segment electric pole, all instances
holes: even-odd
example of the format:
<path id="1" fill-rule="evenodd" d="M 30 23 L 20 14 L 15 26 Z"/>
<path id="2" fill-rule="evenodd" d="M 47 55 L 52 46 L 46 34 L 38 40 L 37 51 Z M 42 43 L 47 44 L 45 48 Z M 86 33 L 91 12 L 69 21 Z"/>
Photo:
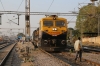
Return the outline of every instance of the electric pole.
<path id="1" fill-rule="evenodd" d="M 25 35 L 29 37 L 30 37 L 30 0 L 26 0 L 25 3 Z"/>
<path id="2" fill-rule="evenodd" d="M 16 14 L 18 15 L 18 26 L 19 24 L 19 18 L 20 14 Z"/>
<path id="3" fill-rule="evenodd" d="M 2 24 L 1 15 L 0 13 L 0 26 Z"/>

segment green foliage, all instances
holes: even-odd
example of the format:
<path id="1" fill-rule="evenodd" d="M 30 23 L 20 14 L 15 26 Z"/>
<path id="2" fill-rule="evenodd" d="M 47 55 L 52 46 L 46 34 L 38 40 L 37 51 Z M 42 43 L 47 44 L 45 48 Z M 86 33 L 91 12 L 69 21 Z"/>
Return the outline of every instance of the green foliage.
<path id="1" fill-rule="evenodd" d="M 67 36 L 68 40 L 70 36 L 71 38 L 71 31 L 75 29 L 71 28 L 68 28 Z"/>
<path id="2" fill-rule="evenodd" d="M 79 30 L 73 30 L 73 34 L 75 38 L 76 36 L 76 38 L 80 36 L 81 32 L 80 34 Z"/>
<path id="3" fill-rule="evenodd" d="M 86 5 L 88 6 L 82 6 L 84 7 L 80 8 L 79 13 L 77 17 L 76 24 L 76 29 L 79 30 L 80 34 L 81 32 L 84 33 L 97 33 L 98 31 L 98 14 L 100 14 L 100 6 L 96 7 L 98 6 L 90 5 Z"/>
<path id="4" fill-rule="evenodd" d="M 80 34 L 79 30 L 75 30 L 72 28 L 68 28 L 67 37 L 67 38 L 72 37 L 76 37 L 76 38 L 80 36 Z"/>

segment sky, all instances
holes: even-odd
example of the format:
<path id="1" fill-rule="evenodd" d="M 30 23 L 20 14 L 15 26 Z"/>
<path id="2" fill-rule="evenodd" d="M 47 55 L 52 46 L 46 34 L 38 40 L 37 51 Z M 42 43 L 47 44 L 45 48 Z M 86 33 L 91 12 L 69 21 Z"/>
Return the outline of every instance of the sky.
<path id="1" fill-rule="evenodd" d="M 78 12 L 78 8 L 83 6 L 84 5 L 88 4 L 86 3 L 91 3 L 91 1 L 89 0 L 30 0 L 30 11 L 33 12 L 51 12 L 66 13 L 72 13 L 70 12 L 74 11 Z M 24 32 L 26 30 L 22 30 L 25 28 L 25 15 L 20 15 L 19 24 L 20 25 L 14 24 L 17 23 L 18 23 L 17 15 L 15 14 L 3 14 L 1 18 L 2 24 L 1 26 L 0 24 L 0 28 L 12 28 L 12 30 L 12 31 L 16 33 L 20 32 Z M 0 11 L 25 11 L 25 1 L 27 0 L 0 0 Z M 46 16 L 44 15 L 31 15 L 30 18 L 31 33 L 32 35 L 33 30 L 37 29 L 34 27 L 38 27 L 39 25 L 39 20 L 44 17 Z M 62 17 L 66 18 L 68 21 L 76 21 L 76 16 L 59 16 Z M 68 28 L 75 28 L 75 22 L 71 22 L 73 23 L 68 23 Z M 3 30 L 6 34 L 8 34 L 6 33 L 11 31 L 7 29 L 1 29 L 2 32 Z M 9 22 L 9 20 L 13 20 L 13 22 Z M 17 29 L 13 29 L 14 28 L 19 28 Z M 13 23 L 14 21 L 15 23 Z M 19 29 L 21 30 L 18 30 Z"/>

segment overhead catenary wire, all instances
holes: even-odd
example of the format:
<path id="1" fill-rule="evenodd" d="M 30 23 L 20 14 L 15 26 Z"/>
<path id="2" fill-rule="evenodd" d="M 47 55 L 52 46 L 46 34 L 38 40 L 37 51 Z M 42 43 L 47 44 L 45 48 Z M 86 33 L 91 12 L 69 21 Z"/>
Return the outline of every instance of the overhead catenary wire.
<path id="1" fill-rule="evenodd" d="M 52 1 L 47 11 L 48 12 L 54 1 L 55 0 L 52 0 Z"/>
<path id="2" fill-rule="evenodd" d="M 75 16 L 71 18 L 73 19 L 69 20 L 69 21 L 73 20 L 75 17 Z M 86 1 L 83 1 L 83 3 L 87 1 L 88 0 L 84 0 Z M 77 6 L 76 5 L 76 7 L 77 7 Z M 75 11 L 75 8 L 74 9 Z"/>
<path id="3" fill-rule="evenodd" d="M 17 10 L 18 11 L 22 4 L 24 0 L 22 0 Z"/>
<path id="4" fill-rule="evenodd" d="M 16 12 L 17 13 L 22 4 L 24 0 L 22 0 Z M 12 22 L 14 22 L 16 24 L 18 23 L 16 23 L 13 21 L 12 20 L 14 19 L 9 20 Z M 18 16 L 19 16 L 19 15 L 18 14 Z M 16 18 L 15 17 L 15 19 L 16 19 Z M 17 19 L 18 19 L 18 18 L 17 17 Z"/>
<path id="5" fill-rule="evenodd" d="M 0 1 L 2 6 L 4 11 L 5 11 L 5 9 L 1 0 Z M 8 19 L 9 21 L 9 19 L 6 13 L 7 20 Z"/>

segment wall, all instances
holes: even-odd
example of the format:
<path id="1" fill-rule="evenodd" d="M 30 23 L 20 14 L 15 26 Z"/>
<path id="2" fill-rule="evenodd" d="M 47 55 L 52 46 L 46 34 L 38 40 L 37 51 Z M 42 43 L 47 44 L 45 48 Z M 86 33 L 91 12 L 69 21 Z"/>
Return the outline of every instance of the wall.
<path id="1" fill-rule="evenodd" d="M 89 37 L 91 38 L 88 37 L 82 38 L 82 42 L 88 42 L 99 43 L 100 45 L 100 36 L 96 37 Z"/>

